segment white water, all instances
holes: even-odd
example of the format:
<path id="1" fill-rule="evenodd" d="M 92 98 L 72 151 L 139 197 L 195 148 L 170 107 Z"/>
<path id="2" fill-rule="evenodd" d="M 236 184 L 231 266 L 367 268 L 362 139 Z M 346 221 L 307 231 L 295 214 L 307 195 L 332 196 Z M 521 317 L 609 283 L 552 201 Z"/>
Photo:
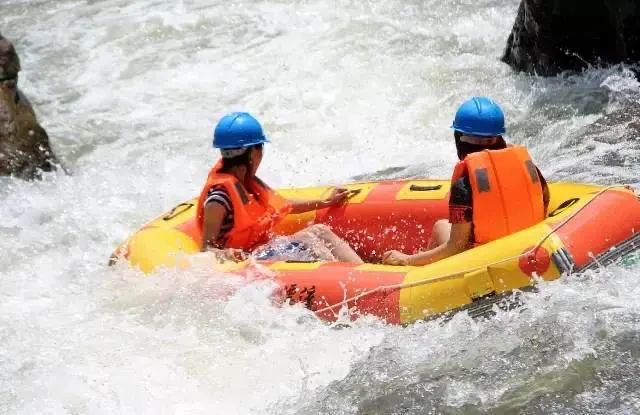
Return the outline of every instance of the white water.
<path id="1" fill-rule="evenodd" d="M 123 265 L 109 270 L 105 264 L 112 249 L 145 221 L 197 192 L 215 155 L 209 144 L 213 122 L 229 110 L 248 110 L 260 117 L 271 140 L 262 169 L 263 178 L 275 186 L 343 182 L 390 167 L 407 167 L 396 174 L 448 177 L 455 158 L 449 127 L 455 107 L 469 95 L 488 94 L 501 103 L 507 114 L 512 140 L 528 145 L 548 178 L 639 184 L 639 141 L 605 142 L 591 137 L 576 139 L 583 127 L 638 96 L 639 87 L 629 70 L 615 68 L 544 80 L 512 73 L 499 59 L 515 16 L 517 0 L 443 1 L 266 1 L 262 2 L 180 1 L 38 1 L 4 0 L 0 6 L 0 31 L 14 41 L 22 60 L 21 86 L 33 102 L 57 152 L 73 174 L 49 174 L 42 183 L 0 178 L 0 413 L 40 414 L 123 413 L 497 413 L 632 413 L 640 411 L 640 304 L 639 267 L 612 266 L 600 272 L 542 285 L 542 293 L 530 296 L 527 311 L 502 313 L 490 321 L 474 322 L 462 313 L 444 326 L 434 321 L 400 329 L 365 319 L 341 331 L 316 321 L 304 309 L 272 307 L 269 282 L 245 283 L 198 268 L 188 272 L 163 271 L 147 279 Z"/>

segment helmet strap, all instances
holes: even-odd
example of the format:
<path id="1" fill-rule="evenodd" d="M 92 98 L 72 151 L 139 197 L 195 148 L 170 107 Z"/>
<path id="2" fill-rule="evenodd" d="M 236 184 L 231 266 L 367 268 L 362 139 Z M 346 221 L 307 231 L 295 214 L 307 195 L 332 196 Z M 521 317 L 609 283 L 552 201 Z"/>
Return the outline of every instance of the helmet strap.
<path id="1" fill-rule="evenodd" d="M 478 136 L 469 136 L 464 134 L 460 136 L 460 141 L 465 143 L 482 146 L 492 146 L 498 143 L 501 137 L 497 136 L 490 137 Z"/>
<path id="2" fill-rule="evenodd" d="M 248 151 L 248 146 L 243 148 L 221 149 L 221 155 L 223 159 L 227 159 L 234 158 L 240 156 L 244 154 Z"/>
<path id="3" fill-rule="evenodd" d="M 484 150 L 499 150 L 503 149 L 507 147 L 506 143 L 503 137 L 500 136 L 494 137 L 498 139 L 491 145 L 486 144 L 486 140 L 483 144 L 472 144 L 468 142 L 462 140 L 463 134 L 455 130 L 454 135 L 457 153 L 459 160 L 463 160 L 467 155 Z"/>

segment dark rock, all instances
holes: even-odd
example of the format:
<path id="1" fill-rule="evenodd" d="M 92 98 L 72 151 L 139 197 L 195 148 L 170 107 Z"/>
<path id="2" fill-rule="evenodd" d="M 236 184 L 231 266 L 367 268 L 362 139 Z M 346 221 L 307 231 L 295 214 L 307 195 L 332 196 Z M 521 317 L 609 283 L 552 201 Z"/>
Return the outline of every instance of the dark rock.
<path id="1" fill-rule="evenodd" d="M 18 73 L 21 70 L 19 58 L 11 42 L 5 38 L 4 38 L 0 32 L 0 81 L 17 77 Z"/>
<path id="2" fill-rule="evenodd" d="M 41 172 L 54 170 L 57 162 L 50 146 L 48 136 L 43 127 L 39 125 L 31 104 L 18 87 L 18 73 L 21 69 L 19 58 L 12 44 L 0 34 L 0 175 L 10 175 L 27 179 L 37 178 Z"/>
<path id="3" fill-rule="evenodd" d="M 502 59 L 514 69 L 546 76 L 553 75 L 565 70 L 580 70 L 592 65 L 623 63 L 634 64 L 640 62 L 640 0 L 521 0 L 517 16 Z"/>

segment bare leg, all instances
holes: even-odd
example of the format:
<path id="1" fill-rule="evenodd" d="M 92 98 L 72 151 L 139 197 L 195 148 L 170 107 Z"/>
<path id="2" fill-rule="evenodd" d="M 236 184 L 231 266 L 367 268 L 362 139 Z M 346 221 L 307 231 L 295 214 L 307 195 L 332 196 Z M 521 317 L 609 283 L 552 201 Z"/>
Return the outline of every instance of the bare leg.
<path id="1" fill-rule="evenodd" d="M 308 233 L 312 235 L 322 242 L 322 245 L 330 250 L 330 253 L 334 256 L 337 261 L 349 262 L 353 263 L 362 264 L 363 262 L 356 252 L 343 240 L 334 233 L 325 225 L 319 224 L 314 224 L 295 235 Z"/>
<path id="2" fill-rule="evenodd" d="M 432 249 L 445 243 L 448 242 L 450 236 L 451 230 L 451 224 L 447 219 L 442 219 L 435 222 L 430 239 L 428 246 L 428 249 Z"/>
<path id="3" fill-rule="evenodd" d="M 317 237 L 314 233 L 310 232 L 306 229 L 304 229 L 290 236 L 288 239 L 302 242 L 306 247 L 312 251 L 315 256 L 322 260 L 329 261 L 337 261 L 336 257 L 332 253 L 330 249 L 326 245 L 324 241 Z"/>

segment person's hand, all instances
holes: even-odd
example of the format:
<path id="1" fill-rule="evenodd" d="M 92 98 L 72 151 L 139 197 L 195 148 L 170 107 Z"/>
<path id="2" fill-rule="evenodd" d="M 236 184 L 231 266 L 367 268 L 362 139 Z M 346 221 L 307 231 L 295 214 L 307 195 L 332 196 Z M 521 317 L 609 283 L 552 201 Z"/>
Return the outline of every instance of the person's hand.
<path id="1" fill-rule="evenodd" d="M 238 262 L 246 260 L 248 257 L 246 253 L 241 249 L 229 248 L 224 249 L 227 259 Z"/>
<path id="2" fill-rule="evenodd" d="M 335 188 L 331 193 L 325 200 L 325 203 L 329 206 L 338 206 L 344 204 L 348 200 L 349 196 L 349 190 L 344 188 Z"/>
<path id="3" fill-rule="evenodd" d="M 242 261 L 247 259 L 246 253 L 240 249 L 230 248 L 222 249 L 214 248 L 210 248 L 208 251 L 213 253 L 218 261 L 219 262 L 233 261 L 236 262 Z"/>
<path id="4" fill-rule="evenodd" d="M 396 250 L 392 250 L 384 253 L 382 260 L 383 264 L 390 265 L 399 265 L 403 266 L 410 265 L 409 260 L 410 256 Z"/>

